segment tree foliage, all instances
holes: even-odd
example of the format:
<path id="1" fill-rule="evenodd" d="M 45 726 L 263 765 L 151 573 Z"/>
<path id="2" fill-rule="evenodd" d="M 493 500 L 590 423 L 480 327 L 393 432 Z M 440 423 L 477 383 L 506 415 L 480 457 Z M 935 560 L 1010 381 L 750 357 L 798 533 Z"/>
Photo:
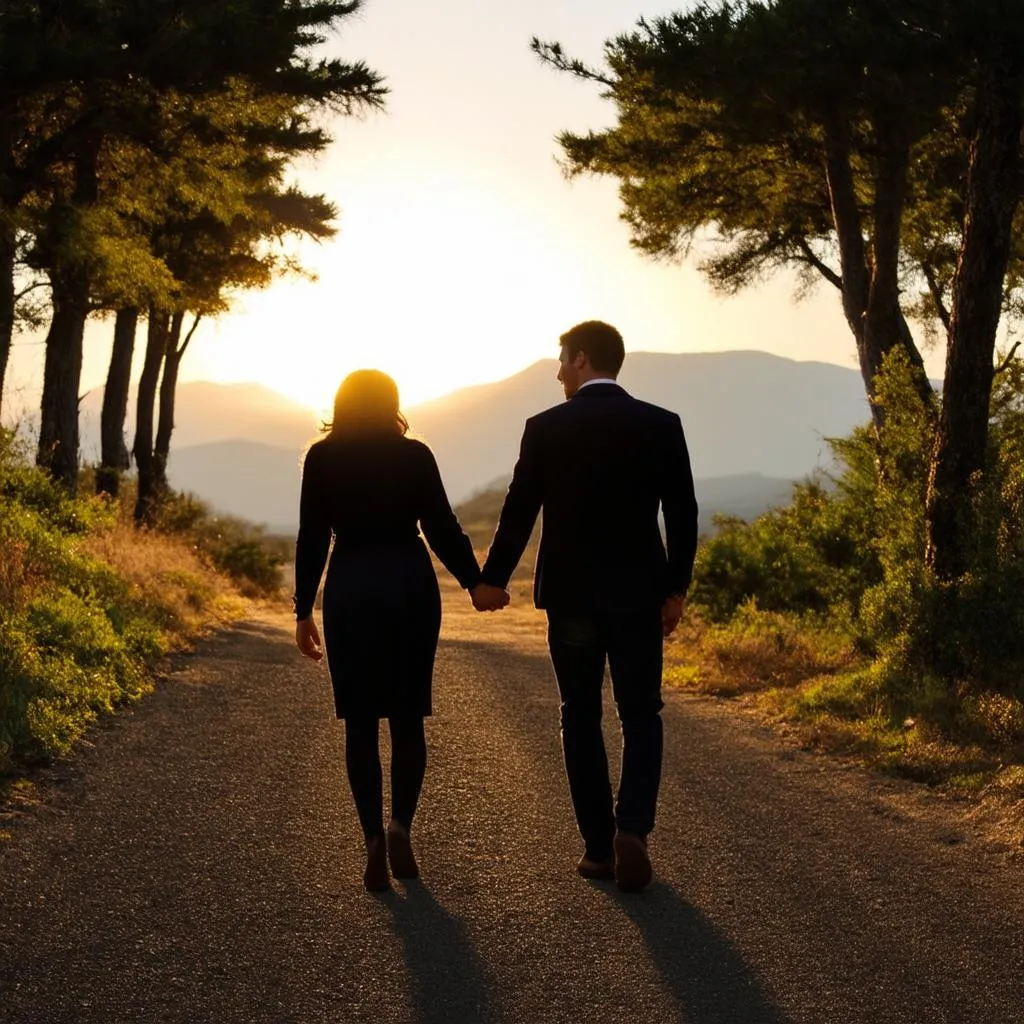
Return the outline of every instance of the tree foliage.
<path id="1" fill-rule="evenodd" d="M 300 155 L 321 152 L 331 141 L 321 122 L 326 112 L 349 114 L 381 105 L 386 91 L 379 76 L 364 64 L 323 56 L 322 43 L 360 4 L 325 0 L 83 0 L 73 5 L 11 0 L 0 13 L 0 344 L 0 372 L 9 348 L 10 267 L 5 243 L 19 227 L 29 240 L 28 261 L 50 283 L 51 303 L 38 460 L 71 490 L 78 472 L 77 401 L 85 318 L 98 311 L 126 311 L 119 321 L 125 329 L 132 309 L 211 316 L 226 309 L 233 289 L 266 286 L 277 274 L 297 269 L 278 244 L 289 234 L 328 238 L 335 208 L 324 196 L 306 195 L 288 180 L 290 164 Z M 123 400 L 110 403 L 111 415 L 123 417 Z M 121 459 L 115 454 L 108 468 L 116 474 Z"/>
<path id="2" fill-rule="evenodd" d="M 701 268 L 715 288 L 733 293 L 785 267 L 797 271 L 805 288 L 824 281 L 840 291 L 845 316 L 857 342 L 868 392 L 882 354 L 898 343 L 920 365 L 907 319 L 947 325 L 964 215 L 977 66 L 966 43 L 971 31 L 942 4 L 901 0 L 897 3 L 784 0 L 773 2 L 703 2 L 687 11 L 648 21 L 606 43 L 606 69 L 594 69 L 568 57 L 560 44 L 534 40 L 534 50 L 552 66 L 601 85 L 616 109 L 616 124 L 602 131 L 560 134 L 567 174 L 597 173 L 616 177 L 633 244 L 655 258 L 675 259 L 699 250 Z M 1007 281 L 1006 306 L 1019 307 L 1022 264 L 1018 245 Z"/>

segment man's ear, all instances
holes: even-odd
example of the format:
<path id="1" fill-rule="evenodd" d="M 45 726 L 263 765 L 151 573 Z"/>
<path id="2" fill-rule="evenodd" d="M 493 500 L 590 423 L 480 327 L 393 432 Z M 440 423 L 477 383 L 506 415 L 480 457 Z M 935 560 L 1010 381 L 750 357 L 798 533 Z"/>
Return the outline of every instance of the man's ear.
<path id="1" fill-rule="evenodd" d="M 581 350 L 577 354 L 573 362 L 574 367 L 578 370 L 583 370 L 590 367 L 589 357 L 585 352 Z"/>

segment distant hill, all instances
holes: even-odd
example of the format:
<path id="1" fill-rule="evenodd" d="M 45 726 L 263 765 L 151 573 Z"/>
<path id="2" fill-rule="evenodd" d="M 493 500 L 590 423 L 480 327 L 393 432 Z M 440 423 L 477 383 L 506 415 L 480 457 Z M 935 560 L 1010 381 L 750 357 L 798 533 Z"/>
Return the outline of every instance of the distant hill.
<path id="1" fill-rule="evenodd" d="M 184 448 L 172 453 L 168 472 L 173 486 L 200 496 L 221 512 L 263 522 L 274 533 L 293 533 L 296 529 L 301 467 L 301 452 L 242 441 L 234 441 Z M 695 480 L 702 532 L 711 531 L 713 517 L 717 512 L 750 520 L 768 508 L 787 503 L 795 481 L 752 474 Z M 461 522 L 477 546 L 485 546 L 493 534 L 509 477 L 492 480 L 487 486 L 457 504 Z"/>
<path id="2" fill-rule="evenodd" d="M 702 533 L 711 532 L 712 520 L 717 513 L 751 521 L 769 508 L 788 504 L 796 481 L 753 474 L 743 474 L 730 476 L 695 480 L 695 488 L 699 510 L 699 528 Z"/>
<path id="3" fill-rule="evenodd" d="M 789 501 L 795 481 L 761 476 L 757 473 L 734 476 L 695 480 L 695 488 L 699 510 L 699 528 L 702 533 L 709 533 L 713 527 L 713 516 L 723 514 L 751 521 L 769 508 L 785 504 Z M 507 488 L 509 478 L 495 480 L 486 488 L 461 503 L 457 510 L 464 529 L 478 548 L 486 546 L 493 535 Z"/>
<path id="4" fill-rule="evenodd" d="M 846 435 L 869 415 L 858 371 L 823 363 L 794 361 L 758 352 L 726 352 L 706 354 L 630 353 L 620 380 L 633 395 L 677 411 L 683 419 L 704 518 L 714 510 L 747 517 L 787 499 L 790 483 L 831 462 L 824 438 Z M 313 412 L 257 384 L 185 383 L 180 386 L 169 474 L 175 487 L 193 492 L 222 511 L 243 516 L 291 533 L 296 525 L 301 454 L 319 430 Z M 508 478 L 516 458 L 525 419 L 563 400 L 553 360 L 543 360 L 504 381 L 459 390 L 447 397 L 406 410 L 414 433 L 428 441 L 436 455 L 450 496 L 456 505 Z M 90 461 L 97 459 L 101 393 L 93 392 L 82 402 L 83 456 Z"/>
<path id="5" fill-rule="evenodd" d="M 172 445 L 175 450 L 236 440 L 297 451 L 303 448 L 318 432 L 319 423 L 311 410 L 280 395 L 268 388 L 255 383 L 221 384 L 206 382 L 186 382 L 179 385 L 176 397 L 175 427 Z M 82 452 L 84 460 L 92 462 L 98 459 L 100 447 L 100 420 L 102 405 L 102 388 L 87 394 L 81 405 Z M 136 393 L 133 388 L 129 403 L 127 433 L 129 447 L 134 433 Z"/>
<path id="6" fill-rule="evenodd" d="M 635 396 L 678 412 L 684 423 L 695 477 L 705 479 L 755 474 L 782 479 L 796 479 L 831 461 L 824 437 L 844 436 L 869 416 L 860 373 L 830 364 L 794 361 L 759 352 L 726 352 L 709 354 L 629 353 L 619 381 Z M 556 379 L 557 361 L 544 359 L 505 381 L 461 390 L 452 396 L 408 410 L 412 429 L 434 447 L 447 486 L 456 500 L 461 500 L 514 465 L 524 419 L 564 399 Z"/>
<path id="7" fill-rule="evenodd" d="M 265 524 L 272 533 L 295 533 L 297 526 L 302 450 L 298 446 L 291 449 L 244 441 L 226 441 L 172 450 L 168 465 L 168 477 L 173 487 L 197 495 L 218 511 Z"/>

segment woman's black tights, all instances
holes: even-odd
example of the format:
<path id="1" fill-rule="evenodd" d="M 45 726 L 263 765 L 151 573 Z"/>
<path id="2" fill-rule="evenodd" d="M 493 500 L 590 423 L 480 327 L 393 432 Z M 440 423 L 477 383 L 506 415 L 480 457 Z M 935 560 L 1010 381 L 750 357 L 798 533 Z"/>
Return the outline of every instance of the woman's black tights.
<path id="1" fill-rule="evenodd" d="M 383 834 L 383 793 L 382 770 L 379 749 L 379 718 L 346 718 L 346 762 L 347 772 L 361 826 L 367 840 Z M 388 718 L 392 753 L 391 771 L 392 817 L 408 831 L 411 827 L 424 777 L 426 764 L 426 748 L 423 716 L 404 716 Z"/>

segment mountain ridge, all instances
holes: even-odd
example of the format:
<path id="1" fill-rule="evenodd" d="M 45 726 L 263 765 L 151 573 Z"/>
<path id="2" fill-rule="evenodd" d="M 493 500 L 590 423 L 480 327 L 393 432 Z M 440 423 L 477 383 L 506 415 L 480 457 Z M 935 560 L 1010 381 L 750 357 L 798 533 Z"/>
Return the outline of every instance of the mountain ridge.
<path id="1" fill-rule="evenodd" d="M 797 361 L 754 350 L 720 353 L 629 353 L 619 381 L 635 396 L 678 412 L 683 420 L 696 479 L 718 507 L 703 510 L 749 515 L 786 498 L 791 482 L 832 464 L 826 438 L 844 436 L 869 417 L 859 372 L 819 361 Z M 226 385 L 191 381 L 180 386 L 169 473 L 173 486 L 193 492 L 220 510 L 290 530 L 295 526 L 302 453 L 321 433 L 314 412 L 256 382 Z M 543 358 L 504 380 L 475 385 L 407 409 L 413 434 L 432 446 L 453 503 L 459 504 L 512 473 L 525 419 L 564 400 L 556 379 L 557 361 Z M 90 395 L 83 404 L 84 442 L 97 449 L 99 395 Z"/>

